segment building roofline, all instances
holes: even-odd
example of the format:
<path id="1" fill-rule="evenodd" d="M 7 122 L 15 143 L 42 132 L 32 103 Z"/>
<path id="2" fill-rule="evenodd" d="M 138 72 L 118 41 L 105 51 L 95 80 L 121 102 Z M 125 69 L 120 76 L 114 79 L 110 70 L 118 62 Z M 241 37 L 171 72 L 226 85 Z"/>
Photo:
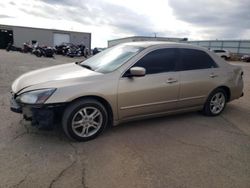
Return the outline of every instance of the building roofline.
<path id="1" fill-rule="evenodd" d="M 185 38 L 170 37 L 158 37 L 144 36 L 131 36 L 129 37 L 120 38 L 116 39 L 108 40 L 108 42 L 115 41 L 117 41 L 127 39 L 142 38 L 151 38 L 154 39 L 152 38 L 163 39 L 175 39 L 179 40 L 177 39 L 181 40 Z"/>
<path id="2" fill-rule="evenodd" d="M 79 33 L 90 34 L 91 36 L 91 33 L 87 32 L 76 31 L 64 30 L 49 28 L 44 28 L 34 27 L 22 26 L 10 25 L 0 24 L 0 30 L 2 26 L 3 27 L 6 27 L 6 29 L 14 27 L 23 28 L 33 29 L 42 30 L 48 30 L 56 32 L 66 32 Z"/>
<path id="3" fill-rule="evenodd" d="M 127 42 L 119 44 L 117 45 L 130 45 L 144 47 L 146 48 L 154 46 L 158 46 L 165 47 L 163 46 L 172 47 L 191 47 L 196 49 L 200 48 L 199 49 L 204 48 L 202 49 L 207 49 L 203 47 L 187 43 L 177 42 L 161 41 L 138 41 L 136 42 Z"/>
<path id="4" fill-rule="evenodd" d="M 217 40 L 190 40 L 185 42 L 225 42 L 223 41 L 228 42 L 237 42 L 241 41 L 246 42 L 244 41 L 250 42 L 250 39 L 228 39 L 222 40 L 224 39 L 221 39 Z"/>

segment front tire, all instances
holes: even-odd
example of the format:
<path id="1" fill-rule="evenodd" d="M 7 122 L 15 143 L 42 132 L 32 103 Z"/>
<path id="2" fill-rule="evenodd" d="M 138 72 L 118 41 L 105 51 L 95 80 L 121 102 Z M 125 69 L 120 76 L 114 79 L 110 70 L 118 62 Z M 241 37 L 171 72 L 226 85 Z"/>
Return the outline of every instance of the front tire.
<path id="1" fill-rule="evenodd" d="M 95 138 L 100 134 L 101 134 L 106 127 L 107 126 L 108 118 L 108 114 L 106 109 L 99 101 L 92 99 L 82 99 L 76 101 L 67 107 L 63 115 L 62 123 L 63 125 L 63 129 L 66 135 L 70 138 L 79 141 L 87 141 Z"/>
<path id="2" fill-rule="evenodd" d="M 208 116 L 216 116 L 220 114 L 221 114 L 225 107 L 226 106 L 227 98 L 226 92 L 223 89 L 219 88 L 215 90 L 209 95 L 209 96 L 205 104 L 203 109 L 203 113 Z"/>

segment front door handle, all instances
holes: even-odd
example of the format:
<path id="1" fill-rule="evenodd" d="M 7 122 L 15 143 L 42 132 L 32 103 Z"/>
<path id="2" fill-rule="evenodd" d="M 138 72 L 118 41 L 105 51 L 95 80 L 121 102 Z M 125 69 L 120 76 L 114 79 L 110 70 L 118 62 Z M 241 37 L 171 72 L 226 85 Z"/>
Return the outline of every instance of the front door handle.
<path id="1" fill-rule="evenodd" d="M 177 80 L 173 78 L 169 78 L 166 82 L 167 83 L 174 83 L 178 81 L 179 80 Z"/>
<path id="2" fill-rule="evenodd" d="M 211 73 L 210 76 L 212 78 L 218 77 L 219 76 L 213 73 Z"/>

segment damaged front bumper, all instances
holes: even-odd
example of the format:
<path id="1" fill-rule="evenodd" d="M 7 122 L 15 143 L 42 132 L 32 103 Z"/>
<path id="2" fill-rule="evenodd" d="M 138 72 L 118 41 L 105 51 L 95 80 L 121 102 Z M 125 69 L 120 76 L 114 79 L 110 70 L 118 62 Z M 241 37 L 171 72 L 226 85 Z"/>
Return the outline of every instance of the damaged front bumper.
<path id="1" fill-rule="evenodd" d="M 60 120 L 59 116 L 63 111 L 65 104 L 43 104 L 35 105 L 37 104 L 32 105 L 26 104 L 22 104 L 18 103 L 12 96 L 11 101 L 11 105 L 10 109 L 14 112 L 23 114 L 24 119 L 32 121 L 32 125 L 42 129 L 53 129 L 54 125 Z"/>
<path id="2" fill-rule="evenodd" d="M 22 107 L 18 104 L 14 98 L 14 97 L 13 95 L 10 101 L 10 107 L 11 111 L 18 113 L 22 113 Z"/>

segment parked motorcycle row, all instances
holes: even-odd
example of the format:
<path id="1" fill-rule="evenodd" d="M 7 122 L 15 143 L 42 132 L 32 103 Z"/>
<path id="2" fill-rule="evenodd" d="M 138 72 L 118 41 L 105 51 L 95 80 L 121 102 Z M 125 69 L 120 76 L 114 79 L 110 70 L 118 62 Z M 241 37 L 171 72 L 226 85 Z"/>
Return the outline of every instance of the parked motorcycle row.
<path id="1" fill-rule="evenodd" d="M 48 57 L 54 57 L 54 54 L 58 54 L 70 57 L 78 57 L 83 56 L 87 58 L 89 56 L 89 52 L 88 48 L 84 47 L 86 46 L 82 44 L 78 45 L 75 45 L 71 43 L 63 43 L 60 45 L 54 47 L 50 47 L 43 45 L 39 45 L 38 43 L 34 43 L 32 44 L 28 42 L 27 42 L 23 44 L 23 48 L 16 47 L 9 43 L 6 49 L 6 51 L 18 51 L 24 53 L 30 53 L 35 55 L 38 57 L 43 57 L 41 56 Z"/>
<path id="2" fill-rule="evenodd" d="M 78 57 L 82 56 L 87 57 L 89 55 L 89 51 L 88 48 L 84 47 L 86 46 L 82 44 L 78 45 L 75 45 L 71 43 L 62 43 L 61 45 L 55 46 L 55 52 L 56 54 L 60 54 L 65 56 L 74 57 Z"/>

